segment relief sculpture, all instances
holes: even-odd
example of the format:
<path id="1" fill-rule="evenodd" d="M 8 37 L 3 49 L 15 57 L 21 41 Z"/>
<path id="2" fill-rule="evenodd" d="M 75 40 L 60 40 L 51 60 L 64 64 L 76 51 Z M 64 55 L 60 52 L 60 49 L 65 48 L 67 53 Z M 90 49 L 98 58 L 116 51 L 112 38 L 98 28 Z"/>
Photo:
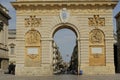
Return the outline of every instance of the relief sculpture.
<path id="1" fill-rule="evenodd" d="M 26 52 L 26 61 L 33 59 L 38 59 L 39 57 L 37 56 L 40 56 L 40 38 L 41 38 L 40 34 L 37 30 L 33 29 L 32 29 L 28 31 L 25 36 L 25 40 Z M 28 63 L 27 61 L 26 65 Z"/>
<path id="2" fill-rule="evenodd" d="M 99 30 L 99 29 L 95 29 L 91 31 L 90 36 L 90 42 L 94 44 L 95 43 L 102 43 L 104 40 L 104 36 L 102 32 L 102 31 Z"/>
<path id="3" fill-rule="evenodd" d="M 105 26 L 105 18 L 100 18 L 99 15 L 94 15 L 93 18 L 87 18 L 90 20 L 88 22 L 89 26 L 93 26 L 96 27 L 101 26 Z"/>
<path id="4" fill-rule="evenodd" d="M 89 57 L 89 65 L 92 66 L 105 66 L 106 62 L 105 61 L 105 55 L 106 57 L 105 52 L 105 36 L 103 31 L 99 29 L 93 29 L 90 33 L 90 38 L 89 36 L 90 41 L 89 39 L 90 43 L 89 48 L 90 51 L 89 54 L 90 52 Z"/>
<path id="5" fill-rule="evenodd" d="M 28 44 L 32 44 L 36 43 L 40 41 L 39 33 L 38 32 L 34 30 L 31 30 L 27 33 L 26 38 L 26 43 Z"/>
<path id="6" fill-rule="evenodd" d="M 39 27 L 39 26 L 41 23 L 41 18 L 36 18 L 35 14 L 34 16 L 30 16 L 30 18 L 25 18 L 25 27 Z"/>

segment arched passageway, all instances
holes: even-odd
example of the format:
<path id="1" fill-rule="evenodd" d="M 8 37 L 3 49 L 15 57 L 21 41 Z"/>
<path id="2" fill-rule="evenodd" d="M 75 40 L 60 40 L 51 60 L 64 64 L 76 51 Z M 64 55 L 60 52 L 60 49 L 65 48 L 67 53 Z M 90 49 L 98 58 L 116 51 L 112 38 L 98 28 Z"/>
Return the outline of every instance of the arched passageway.
<path id="1" fill-rule="evenodd" d="M 54 36 L 52 36 L 54 40 L 53 43 L 53 73 L 56 74 L 77 74 L 78 70 L 78 43 L 77 39 L 78 35 L 74 29 L 70 26 L 64 25 L 65 26 L 60 26 L 54 30 L 53 35 Z"/>

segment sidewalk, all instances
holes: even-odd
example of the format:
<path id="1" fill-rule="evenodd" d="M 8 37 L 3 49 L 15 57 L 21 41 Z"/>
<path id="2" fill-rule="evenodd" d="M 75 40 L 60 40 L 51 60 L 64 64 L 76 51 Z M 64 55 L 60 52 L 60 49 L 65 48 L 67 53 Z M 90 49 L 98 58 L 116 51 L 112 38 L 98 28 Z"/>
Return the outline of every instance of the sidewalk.
<path id="1" fill-rule="evenodd" d="M 76 75 L 60 75 L 46 76 L 17 76 L 9 74 L 0 74 L 0 80 L 120 80 L 120 74 L 110 75 L 78 75 L 80 76 Z"/>

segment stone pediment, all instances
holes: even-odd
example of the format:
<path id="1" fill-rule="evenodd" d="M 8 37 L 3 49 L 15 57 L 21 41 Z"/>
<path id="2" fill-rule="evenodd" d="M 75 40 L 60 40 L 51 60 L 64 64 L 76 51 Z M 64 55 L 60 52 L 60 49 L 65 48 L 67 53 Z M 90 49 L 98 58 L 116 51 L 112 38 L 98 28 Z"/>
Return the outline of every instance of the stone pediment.
<path id="1" fill-rule="evenodd" d="M 19 0 L 15 2 L 12 2 L 12 4 L 17 10 L 20 6 L 21 7 L 29 8 L 29 6 L 37 7 L 40 6 L 44 6 L 42 7 L 49 6 L 54 6 L 52 7 L 57 6 L 61 7 L 64 6 L 95 6 L 96 5 L 105 6 L 103 5 L 108 6 L 113 6 L 114 7 L 117 3 L 119 1 L 115 0 L 114 1 L 108 0 L 104 1 L 106 0 L 96 0 L 98 1 L 94 0 L 89 1 L 91 0 L 75 0 L 77 1 L 73 0 L 63 0 L 65 1 L 61 0 L 41 0 L 43 1 L 37 0 Z"/>

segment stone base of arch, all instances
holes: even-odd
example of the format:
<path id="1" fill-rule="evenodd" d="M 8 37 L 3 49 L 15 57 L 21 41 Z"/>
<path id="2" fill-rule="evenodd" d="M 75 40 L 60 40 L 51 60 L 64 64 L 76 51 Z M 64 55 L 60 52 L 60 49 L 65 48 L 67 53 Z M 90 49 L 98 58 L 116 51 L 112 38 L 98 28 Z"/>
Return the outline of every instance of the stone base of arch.
<path id="1" fill-rule="evenodd" d="M 16 75 L 19 76 L 49 76 L 53 75 L 53 73 L 51 67 L 46 65 L 44 65 L 40 67 L 23 67 L 17 66 L 16 69 Z"/>
<path id="2" fill-rule="evenodd" d="M 107 66 L 88 66 L 88 64 L 82 64 L 81 68 L 79 69 L 83 71 L 83 75 L 92 75 L 90 74 L 94 75 L 92 74 L 97 75 L 102 74 L 100 75 L 107 74 L 115 74 L 115 71 L 114 64 L 112 64 L 108 63 L 108 64 L 105 65 Z"/>
<path id="3" fill-rule="evenodd" d="M 45 65 L 41 67 L 21 67 L 17 66 L 16 69 L 16 75 L 19 76 L 25 76 L 23 75 L 28 76 L 50 76 L 54 75 L 51 67 L 49 66 L 45 66 Z M 92 75 L 90 74 L 95 75 L 97 75 L 100 74 L 98 75 L 103 74 L 101 75 L 106 74 L 115 74 L 114 65 L 110 64 L 106 64 L 106 66 L 88 66 L 88 64 L 84 64 L 80 66 L 82 67 L 79 69 L 83 71 L 83 75 Z"/>

